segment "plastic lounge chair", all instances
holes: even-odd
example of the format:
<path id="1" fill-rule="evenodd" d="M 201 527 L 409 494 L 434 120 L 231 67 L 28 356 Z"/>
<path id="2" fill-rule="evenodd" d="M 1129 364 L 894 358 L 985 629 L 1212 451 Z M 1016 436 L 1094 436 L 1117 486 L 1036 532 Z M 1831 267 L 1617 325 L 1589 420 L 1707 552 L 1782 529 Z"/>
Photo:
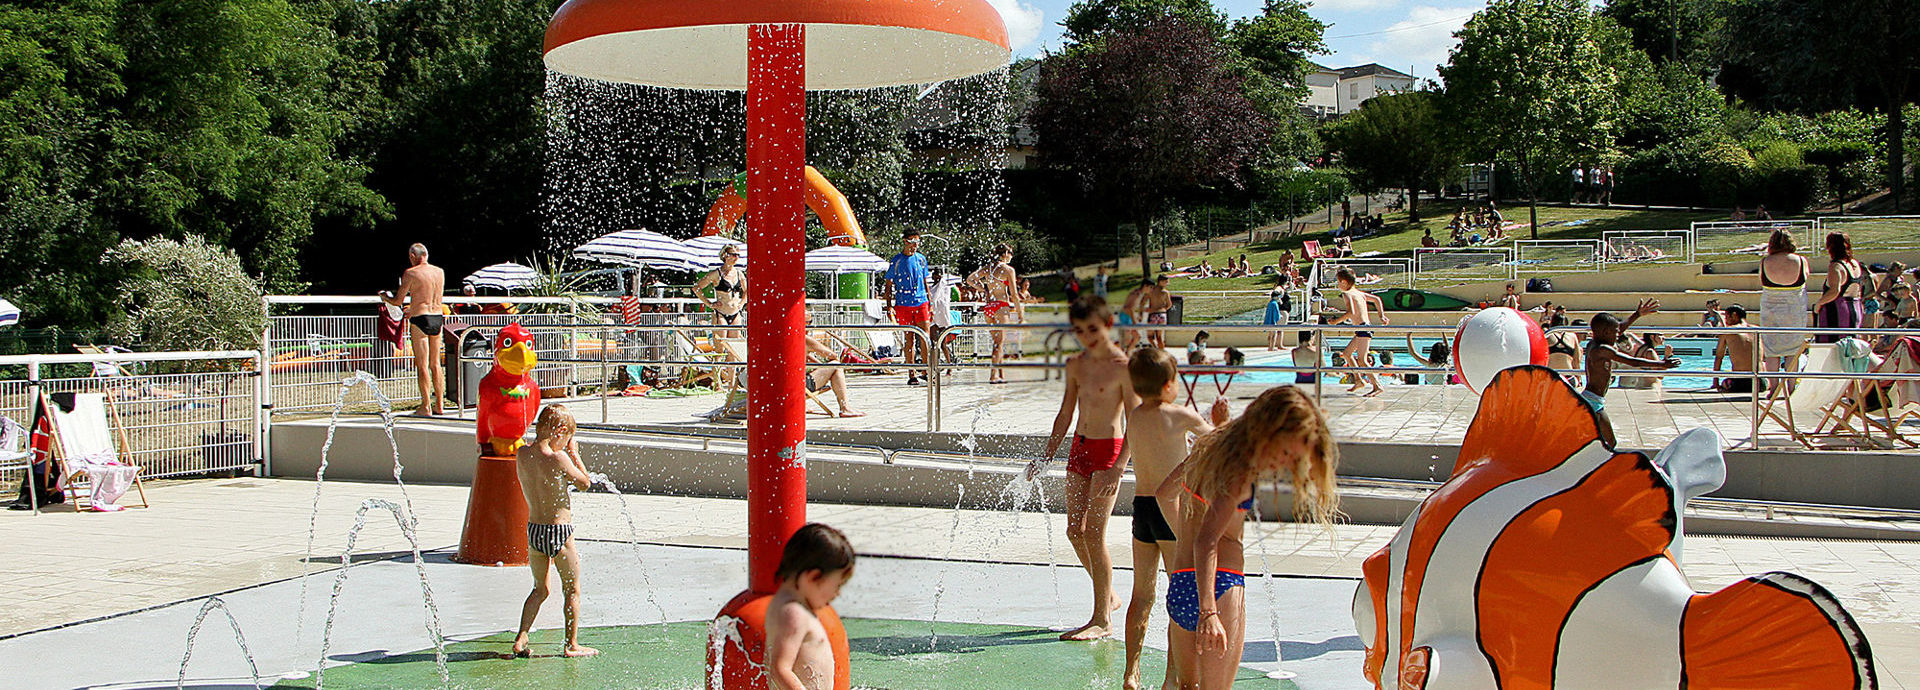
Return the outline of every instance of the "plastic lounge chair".
<path id="1" fill-rule="evenodd" d="M 74 393 L 70 410 L 63 408 L 48 396 L 43 396 L 43 404 L 52 421 L 54 457 L 63 462 L 63 489 L 75 506 L 84 496 L 87 506 L 98 512 L 109 512 L 123 509 L 114 503 L 130 489 L 138 492 L 142 507 L 149 507 L 141 478 L 142 468 L 122 462 L 119 449 L 129 445 L 117 412 L 102 393 Z"/>

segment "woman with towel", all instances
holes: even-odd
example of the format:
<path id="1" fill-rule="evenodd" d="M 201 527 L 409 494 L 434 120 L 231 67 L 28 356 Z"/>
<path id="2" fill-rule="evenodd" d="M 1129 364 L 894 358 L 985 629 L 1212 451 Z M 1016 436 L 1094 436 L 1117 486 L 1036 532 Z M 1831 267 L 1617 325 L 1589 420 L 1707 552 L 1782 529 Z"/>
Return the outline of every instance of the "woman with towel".
<path id="1" fill-rule="evenodd" d="M 1807 326 L 1809 306 L 1805 288 L 1809 275 L 1808 261 L 1799 254 L 1790 233 L 1784 230 L 1774 230 L 1767 244 L 1767 255 L 1760 261 L 1759 276 L 1762 289 L 1759 325 L 1763 327 L 1800 328 Z M 1805 348 L 1808 336 L 1804 334 L 1768 333 L 1761 336 L 1763 354 L 1769 371 L 1779 371 L 1781 358 L 1790 359 L 1789 370 L 1797 368 L 1791 364 Z"/>

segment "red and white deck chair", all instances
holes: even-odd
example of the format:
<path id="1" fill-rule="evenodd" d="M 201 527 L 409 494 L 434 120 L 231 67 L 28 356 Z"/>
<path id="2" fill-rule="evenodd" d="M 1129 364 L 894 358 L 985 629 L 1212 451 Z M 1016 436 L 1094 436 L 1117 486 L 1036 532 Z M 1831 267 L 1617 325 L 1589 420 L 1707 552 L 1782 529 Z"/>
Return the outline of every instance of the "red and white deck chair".
<path id="1" fill-rule="evenodd" d="M 77 509 L 84 507 L 99 512 L 111 512 L 124 509 L 115 503 L 130 490 L 138 491 L 142 507 L 150 507 L 141 480 L 142 468 L 125 462 L 119 450 L 130 446 L 123 425 L 118 423 L 118 413 L 103 393 L 72 393 L 42 396 L 42 408 L 49 416 L 53 430 L 53 455 L 63 467 L 62 489 Z"/>
<path id="2" fill-rule="evenodd" d="M 1886 404 L 1887 423 L 1893 434 L 1904 438 L 1901 427 L 1909 420 L 1920 420 L 1920 380 L 1883 380 L 1883 392 Z M 1894 349 L 1874 371 L 1878 373 L 1920 374 L 1920 337 L 1906 336 L 1896 341 Z"/>

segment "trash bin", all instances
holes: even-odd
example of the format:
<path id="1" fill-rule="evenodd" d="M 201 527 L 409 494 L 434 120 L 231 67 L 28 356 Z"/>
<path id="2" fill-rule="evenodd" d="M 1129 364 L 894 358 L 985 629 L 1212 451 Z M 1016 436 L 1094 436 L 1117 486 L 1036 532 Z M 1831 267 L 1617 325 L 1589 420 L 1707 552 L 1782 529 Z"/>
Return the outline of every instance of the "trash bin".
<path id="1" fill-rule="evenodd" d="M 1184 324 L 1184 296 L 1180 295 L 1170 295 L 1171 303 L 1171 307 L 1167 315 L 1167 323 L 1170 325 L 1179 325 Z"/>
<path id="2" fill-rule="evenodd" d="M 458 403 L 466 407 L 477 405 L 480 381 L 491 369 L 492 336 L 479 328 L 468 328 L 462 334 L 459 346 L 463 361 L 457 369 L 456 381 L 448 384 L 456 387 L 461 393 Z"/>

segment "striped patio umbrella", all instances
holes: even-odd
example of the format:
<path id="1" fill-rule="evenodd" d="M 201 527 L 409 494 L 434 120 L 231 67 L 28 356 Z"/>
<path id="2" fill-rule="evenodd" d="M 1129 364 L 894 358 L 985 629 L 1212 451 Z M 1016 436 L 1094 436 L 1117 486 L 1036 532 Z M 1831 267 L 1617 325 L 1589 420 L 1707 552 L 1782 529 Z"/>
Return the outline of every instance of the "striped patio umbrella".
<path id="1" fill-rule="evenodd" d="M 12 325 L 18 323 L 20 316 L 20 311 L 18 307 L 4 299 L 0 299 L 0 326 Z"/>
<path id="2" fill-rule="evenodd" d="M 700 265 L 694 251 L 681 242 L 661 234 L 644 230 L 634 229 L 620 231 L 594 239 L 576 248 L 572 254 L 576 258 L 619 265 L 679 270 L 697 270 Z"/>
<path id="3" fill-rule="evenodd" d="M 475 272 L 459 282 L 464 285 L 471 285 L 478 288 L 492 288 L 496 290 L 522 290 L 532 287 L 534 283 L 540 282 L 540 272 L 516 263 L 493 264 Z"/>
<path id="4" fill-rule="evenodd" d="M 805 253 L 805 270 L 811 272 L 842 273 L 886 271 L 889 266 L 887 261 L 864 249 L 834 245 Z"/>
<path id="5" fill-rule="evenodd" d="M 732 246 L 738 249 L 742 262 L 747 258 L 747 245 L 743 242 L 716 235 L 707 235 L 687 240 L 682 243 L 692 251 L 697 258 L 699 270 L 710 270 L 722 265 L 719 257 L 721 249 L 728 246 Z"/>

